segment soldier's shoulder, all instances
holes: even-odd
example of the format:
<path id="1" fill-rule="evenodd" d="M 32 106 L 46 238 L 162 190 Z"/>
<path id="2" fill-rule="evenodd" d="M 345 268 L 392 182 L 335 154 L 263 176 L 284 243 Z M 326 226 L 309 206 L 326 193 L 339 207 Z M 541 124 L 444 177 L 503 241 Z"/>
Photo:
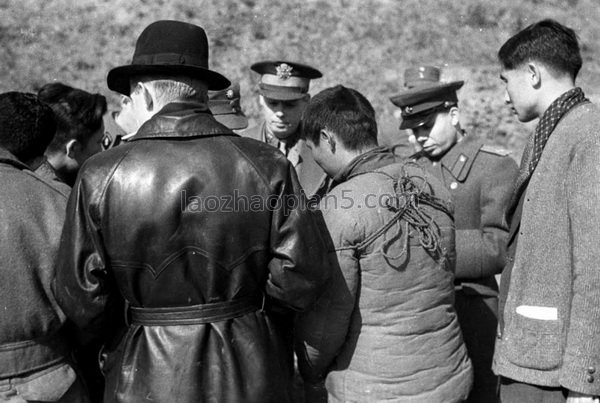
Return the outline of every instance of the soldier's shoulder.
<path id="1" fill-rule="evenodd" d="M 488 145 L 483 145 L 480 147 L 480 151 L 484 153 L 500 157 L 509 157 L 511 153 L 511 151 L 499 147 Z"/>

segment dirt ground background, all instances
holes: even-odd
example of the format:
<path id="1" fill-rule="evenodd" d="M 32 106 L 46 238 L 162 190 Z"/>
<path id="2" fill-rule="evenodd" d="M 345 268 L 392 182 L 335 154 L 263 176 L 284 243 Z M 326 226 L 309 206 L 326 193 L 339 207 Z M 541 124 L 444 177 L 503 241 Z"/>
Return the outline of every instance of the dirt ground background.
<path id="1" fill-rule="evenodd" d="M 105 77 L 110 68 L 130 62 L 137 36 L 145 26 L 158 19 L 178 19 L 198 24 L 207 30 L 211 47 L 210 66 L 242 84 L 242 108 L 254 122 L 259 113 L 255 88 L 258 77 L 247 67 L 256 61 L 281 58 L 308 63 L 320 69 L 325 76 L 312 84 L 312 93 L 338 83 L 357 89 L 368 97 L 378 112 L 382 142 L 390 144 L 406 141 L 406 133 L 401 133 L 393 115 L 395 108 L 387 99 L 402 87 L 402 73 L 406 67 L 419 64 L 433 64 L 443 67 L 445 80 L 461 79 L 467 81 L 459 94 L 463 125 L 471 135 L 479 136 L 487 142 L 512 151 L 514 159 L 519 159 L 525 139 L 536 123 L 520 124 L 504 104 L 496 53 L 503 42 L 520 29 L 543 18 L 551 17 L 575 29 L 580 37 L 585 64 L 577 82 L 592 100 L 600 100 L 600 2 L 596 0 L 506 0 L 483 1 L 479 0 L 204 0 L 0 0 L 0 90 L 32 91 L 47 82 L 59 81 L 107 96 L 113 106 L 119 98 L 106 87 Z"/>

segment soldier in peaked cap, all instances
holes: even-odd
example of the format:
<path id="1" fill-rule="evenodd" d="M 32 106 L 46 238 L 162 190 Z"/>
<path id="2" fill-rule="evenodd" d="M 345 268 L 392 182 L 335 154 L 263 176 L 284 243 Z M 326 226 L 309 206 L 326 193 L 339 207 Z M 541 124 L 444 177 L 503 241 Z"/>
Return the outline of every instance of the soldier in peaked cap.
<path id="1" fill-rule="evenodd" d="M 252 65 L 251 69 L 261 75 L 258 87 L 260 96 L 259 101 L 261 107 L 263 120 L 260 124 L 243 132 L 242 135 L 267 143 L 277 148 L 285 155 L 295 168 L 301 184 L 307 195 L 312 195 L 325 177 L 323 170 L 317 165 L 299 132 L 302 113 L 310 98 L 309 91 L 310 80 L 322 77 L 322 73 L 314 68 L 303 64 L 286 61 L 263 61 Z"/>
<path id="2" fill-rule="evenodd" d="M 248 121 L 241 108 L 240 101 L 240 87 L 239 83 L 233 83 L 231 86 L 223 90 L 217 91 L 208 91 L 208 106 L 215 119 L 219 122 L 232 130 L 241 130 L 248 127 Z"/>
<path id="3" fill-rule="evenodd" d="M 393 104 L 401 108 L 401 129 L 409 129 L 413 132 L 420 150 L 411 157 L 425 166 L 436 176 L 441 179 L 450 191 L 455 206 L 456 248 L 457 254 L 455 280 L 456 299 L 455 303 L 464 338 L 475 369 L 474 387 L 467 402 L 496 402 L 497 380 L 491 369 L 497 322 L 498 287 L 494 276 L 504 268 L 506 241 L 508 228 L 503 218 L 518 171 L 515 161 L 506 153 L 484 145 L 474 136 L 466 134 L 460 125 L 457 90 L 463 86 L 464 81 L 440 82 L 440 69 L 436 67 L 422 66 L 408 69 L 404 72 L 405 88 L 398 94 L 390 98 Z"/>
<path id="4" fill-rule="evenodd" d="M 310 307 L 326 282 L 329 271 L 327 247 L 315 215 L 302 204 L 304 198 L 292 164 L 271 146 L 238 135 L 216 120 L 207 107 L 207 90 L 224 90 L 231 84 L 223 75 L 208 69 L 208 40 L 202 27 L 178 21 L 158 21 L 148 26 L 139 37 L 131 64 L 110 70 L 107 79 L 109 88 L 131 97 L 130 111 L 136 123 L 133 138 L 88 160 L 80 172 L 72 193 L 58 257 L 55 295 L 65 314 L 79 327 L 93 331 L 103 330 L 107 333 L 103 359 L 106 382 L 104 402 L 191 402 L 274 403 L 291 402 L 293 366 L 287 334 L 291 331 L 281 325 L 281 316 L 291 321 L 296 311 Z M 124 322 L 110 308 L 126 306 Z"/>

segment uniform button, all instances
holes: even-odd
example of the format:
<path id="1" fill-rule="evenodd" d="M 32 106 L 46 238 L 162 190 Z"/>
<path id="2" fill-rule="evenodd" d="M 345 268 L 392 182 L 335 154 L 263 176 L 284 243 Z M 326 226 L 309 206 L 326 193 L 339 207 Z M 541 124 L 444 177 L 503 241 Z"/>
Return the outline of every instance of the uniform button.
<path id="1" fill-rule="evenodd" d="M 596 370 L 595 371 L 595 367 L 590 366 L 589 368 L 588 366 L 587 372 L 590 374 L 594 374 Z"/>
<path id="2" fill-rule="evenodd" d="M 588 383 L 593 383 L 594 381 L 594 376 L 592 375 L 588 375 L 586 379 Z"/>
<path id="3" fill-rule="evenodd" d="M 453 182 L 450 184 L 450 188 L 453 190 L 455 190 L 458 186 L 457 182 Z"/>

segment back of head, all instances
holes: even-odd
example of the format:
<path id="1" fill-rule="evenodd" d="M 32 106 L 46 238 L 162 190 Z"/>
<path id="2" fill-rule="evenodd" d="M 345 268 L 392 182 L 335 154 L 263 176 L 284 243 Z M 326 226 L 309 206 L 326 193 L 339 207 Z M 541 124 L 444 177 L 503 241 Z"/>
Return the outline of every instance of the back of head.
<path id="1" fill-rule="evenodd" d="M 47 103 L 51 107 L 55 114 L 57 123 L 57 133 L 49 148 L 52 152 L 64 149 L 64 145 L 68 142 L 73 139 L 85 145 L 88 140 L 102 127 L 103 121 L 103 116 L 107 109 L 107 105 L 106 98 L 100 94 L 92 94 L 86 91 L 74 88 L 61 83 L 50 83 L 43 86 L 38 92 L 38 96 L 40 100 Z"/>
<path id="2" fill-rule="evenodd" d="M 319 144 L 320 130 L 325 129 L 334 132 L 347 150 L 357 151 L 365 147 L 377 145 L 377 127 L 374 109 L 367 99 L 356 90 L 338 85 L 322 91 L 312 98 L 305 109 L 302 119 L 302 136 L 315 144 Z"/>
<path id="3" fill-rule="evenodd" d="M 27 163 L 42 155 L 53 137 L 56 129 L 56 123 L 51 108 L 39 100 L 34 94 L 15 92 L 0 93 L 0 146 L 6 149 L 23 162 Z"/>
<path id="4" fill-rule="evenodd" d="M 571 29 L 551 19 L 546 19 L 530 25 L 506 41 L 499 51 L 498 56 L 503 67 L 508 70 L 515 69 L 527 62 L 536 61 L 545 65 L 549 70 L 558 75 L 568 74 L 574 82 L 582 65 L 580 50 L 576 33 Z"/>
<path id="5" fill-rule="evenodd" d="M 208 85 L 205 80 L 183 75 L 169 74 L 147 74 L 143 75 L 135 75 L 131 77 L 130 84 L 132 94 L 141 89 L 136 83 L 142 82 L 153 88 L 155 100 L 163 105 L 173 102 L 188 102 L 207 103 L 208 97 Z"/>

